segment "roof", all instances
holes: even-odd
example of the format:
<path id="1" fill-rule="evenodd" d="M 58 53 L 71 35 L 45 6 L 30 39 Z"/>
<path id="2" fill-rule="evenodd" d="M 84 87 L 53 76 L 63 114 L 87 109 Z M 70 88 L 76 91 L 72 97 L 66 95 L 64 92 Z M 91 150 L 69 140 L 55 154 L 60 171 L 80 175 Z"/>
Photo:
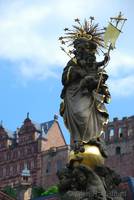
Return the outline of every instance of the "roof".
<path id="1" fill-rule="evenodd" d="M 30 170 L 28 169 L 26 164 L 25 163 L 24 168 L 22 171 L 21 176 L 31 177 L 30 176 Z"/>
<path id="2" fill-rule="evenodd" d="M 34 126 L 36 130 L 39 134 L 39 137 L 43 137 L 46 138 L 47 136 L 47 134 L 49 130 L 52 126 L 54 124 L 55 120 L 51 120 L 51 121 L 44 122 L 40 124 L 32 121 L 32 123 Z"/>
<path id="3" fill-rule="evenodd" d="M 65 142 L 65 140 L 63 134 L 58 122 L 58 116 L 56 115 L 54 115 L 54 119 L 46 122 L 40 123 L 39 123 L 32 121 L 31 120 L 29 117 L 29 116 L 24 120 L 24 124 L 28 122 L 29 121 L 31 121 L 31 123 L 35 128 L 38 134 L 38 138 L 47 138 L 47 135 L 49 130 L 56 121 L 58 125 L 61 132 L 61 134 Z M 10 131 L 6 129 L 2 126 L 3 129 L 7 134 L 9 138 L 16 139 L 15 136 L 15 132 L 17 135 L 17 131 L 13 132 Z M 23 126 L 19 129 L 24 128 L 24 125 L 21 125 Z"/>
<path id="4" fill-rule="evenodd" d="M 41 129 L 46 135 L 48 131 L 52 126 L 55 121 L 56 120 L 52 120 L 44 123 L 39 124 L 41 125 Z"/>
<path id="5" fill-rule="evenodd" d="M 3 125 L 0 125 L 0 129 L 1 128 L 3 132 L 5 132 L 6 135 L 6 132 L 9 138 L 13 138 L 13 132 L 3 127 Z"/>

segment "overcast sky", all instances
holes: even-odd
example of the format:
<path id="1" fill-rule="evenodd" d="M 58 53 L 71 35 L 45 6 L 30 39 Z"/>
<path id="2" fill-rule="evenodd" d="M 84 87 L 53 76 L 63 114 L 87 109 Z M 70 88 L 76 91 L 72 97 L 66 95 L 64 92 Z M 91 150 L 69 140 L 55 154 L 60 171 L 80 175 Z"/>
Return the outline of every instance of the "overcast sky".
<path id="1" fill-rule="evenodd" d="M 95 17 L 97 23 L 99 23 L 101 27 L 107 26 L 110 17 L 117 15 L 121 11 L 128 19 L 124 27 L 123 32 L 120 36 L 116 44 L 116 49 L 111 54 L 111 59 L 107 69 L 109 76 L 109 85 L 112 96 L 112 102 L 108 107 L 110 118 L 117 117 L 129 116 L 134 114 L 133 101 L 134 103 L 134 49 L 133 42 L 134 28 L 133 24 L 134 14 L 133 10 L 134 6 L 133 0 L 72 0 L 0 0 L 0 84 L 1 97 L 0 100 L 0 119 L 3 120 L 3 125 L 12 131 L 21 126 L 26 116 L 26 112 L 30 112 L 30 116 L 33 121 L 42 122 L 52 120 L 54 114 L 59 112 L 60 94 L 62 86 L 60 81 L 63 68 L 64 68 L 69 58 L 61 51 L 58 37 L 64 34 L 63 28 L 70 27 L 74 23 L 74 19 L 78 17 L 82 20 L 91 16 Z M 68 142 L 68 137 L 63 125 L 62 119 L 58 118 L 66 138 Z"/>

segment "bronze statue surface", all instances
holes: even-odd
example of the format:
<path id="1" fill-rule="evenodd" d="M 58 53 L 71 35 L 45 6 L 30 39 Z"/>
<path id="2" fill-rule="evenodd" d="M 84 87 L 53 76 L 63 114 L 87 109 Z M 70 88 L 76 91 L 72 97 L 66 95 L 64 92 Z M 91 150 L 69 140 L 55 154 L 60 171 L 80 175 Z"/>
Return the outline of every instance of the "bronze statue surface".
<path id="1" fill-rule="evenodd" d="M 73 48 L 74 46 L 73 52 L 74 56 L 67 64 L 63 71 L 62 78 L 63 89 L 61 94 L 61 98 L 63 99 L 61 106 L 60 112 L 64 119 L 65 124 L 71 134 L 71 143 L 88 143 L 91 139 L 99 137 L 102 133 L 108 120 L 108 113 L 106 109 L 104 104 L 109 102 L 110 96 L 107 85 L 106 86 L 106 81 L 108 77 L 107 73 L 101 68 L 108 63 L 109 57 L 108 55 L 105 55 L 104 60 L 100 62 L 96 62 L 96 54 L 98 50 L 98 46 L 103 44 L 99 42 L 101 39 L 100 35 L 103 33 L 97 33 L 97 26 L 85 25 L 82 30 L 93 28 L 91 40 L 90 37 L 90 33 L 87 32 L 84 36 L 82 34 L 73 41 Z M 97 35 L 98 37 L 95 41 L 94 38 Z"/>
<path id="2" fill-rule="evenodd" d="M 74 19 L 77 25 L 73 25 L 73 31 L 65 27 L 66 37 L 60 37 L 61 42 L 63 45 L 67 43 L 72 46 L 72 50 L 66 52 L 64 48 L 61 49 L 69 55 L 70 59 L 63 71 L 62 80 L 63 88 L 61 94 L 62 102 L 60 106 L 60 113 L 64 120 L 64 122 L 71 135 L 71 149 L 69 157 L 69 162 L 66 168 L 59 172 L 58 171 L 59 185 L 59 189 L 62 200 L 123 200 L 118 189 L 118 185 L 121 181 L 120 176 L 115 173 L 115 172 L 104 165 L 104 160 L 107 156 L 105 146 L 101 136 L 105 132 L 105 128 L 108 121 L 109 115 L 105 106 L 105 104 L 110 102 L 110 93 L 106 82 L 108 78 L 108 75 L 105 68 L 109 60 L 109 51 L 115 47 L 115 42 L 119 34 L 119 30 L 110 23 L 106 31 L 98 28 L 98 24 L 93 24 L 94 18 L 90 16 L 90 20 L 85 20 L 83 24 L 81 24 L 79 19 Z M 110 45 L 107 53 L 105 53 L 101 62 L 97 62 L 96 56 L 103 47 L 106 46 L 110 39 Z M 110 192 L 115 189 L 118 195 L 114 198 Z M 117 18 L 111 18 L 111 20 L 116 19 L 123 20 L 121 12 Z M 120 23 L 116 20 L 116 26 Z"/>

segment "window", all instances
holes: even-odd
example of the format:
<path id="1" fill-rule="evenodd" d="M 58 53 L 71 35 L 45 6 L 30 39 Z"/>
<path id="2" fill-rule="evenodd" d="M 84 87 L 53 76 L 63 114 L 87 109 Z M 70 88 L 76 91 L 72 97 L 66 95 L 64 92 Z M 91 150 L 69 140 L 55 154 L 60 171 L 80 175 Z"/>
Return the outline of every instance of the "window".
<path id="1" fill-rule="evenodd" d="M 10 172 L 10 168 L 8 167 L 6 167 L 6 176 L 9 176 Z"/>
<path id="2" fill-rule="evenodd" d="M 27 176 L 23 176 L 23 180 L 27 182 L 28 181 L 28 177 Z"/>
<path id="3" fill-rule="evenodd" d="M 31 161 L 27 161 L 27 165 L 28 169 L 31 169 Z"/>
<path id="4" fill-rule="evenodd" d="M 62 160 L 57 160 L 57 172 L 61 170 L 62 168 Z"/>
<path id="5" fill-rule="evenodd" d="M 128 136 L 131 136 L 133 132 L 133 131 L 132 127 L 128 127 Z"/>
<path id="6" fill-rule="evenodd" d="M 51 164 L 50 160 L 47 164 L 46 173 L 50 173 L 51 171 Z"/>
<path id="7" fill-rule="evenodd" d="M 25 149 L 23 147 L 20 152 L 22 157 L 25 155 Z"/>
<path id="8" fill-rule="evenodd" d="M 37 166 L 37 159 L 34 159 L 34 168 L 38 167 Z"/>
<path id="9" fill-rule="evenodd" d="M 0 155 L 0 161 L 2 161 L 3 163 L 4 158 L 2 152 Z"/>
<path id="10" fill-rule="evenodd" d="M 3 177 L 3 168 L 0 168 L 0 178 Z"/>
<path id="11" fill-rule="evenodd" d="M 120 155 L 121 153 L 121 149 L 118 145 L 116 148 L 116 155 Z"/>
<path id="12" fill-rule="evenodd" d="M 11 158 L 11 153 L 9 151 L 7 154 L 7 160 L 10 160 Z"/>
<path id="13" fill-rule="evenodd" d="M 14 165 L 13 168 L 13 174 L 15 175 L 17 172 L 17 165 Z"/>
<path id="14" fill-rule="evenodd" d="M 12 177 L 13 173 L 13 166 L 10 166 L 10 174 Z"/>
<path id="15" fill-rule="evenodd" d="M 121 138 L 123 137 L 123 128 L 121 126 L 118 131 L 118 135 L 120 139 Z"/>
<path id="16" fill-rule="evenodd" d="M 109 132 L 109 138 L 111 139 L 114 135 L 114 128 L 111 128 Z"/>
<path id="17" fill-rule="evenodd" d="M 35 168 L 34 167 L 34 160 L 32 160 L 31 163 L 31 169 Z"/>
<path id="18" fill-rule="evenodd" d="M 14 151 L 13 154 L 13 158 L 16 159 L 17 157 L 18 152 L 16 151 Z"/>
<path id="19" fill-rule="evenodd" d="M 20 171 L 21 173 L 24 168 L 24 163 L 20 163 Z"/>
<path id="20" fill-rule="evenodd" d="M 38 150 L 38 146 L 35 144 L 33 148 L 35 150 L 33 150 L 35 154 Z"/>
<path id="21" fill-rule="evenodd" d="M 31 154 L 32 152 L 32 151 L 31 147 L 28 147 L 27 150 L 27 154 Z"/>

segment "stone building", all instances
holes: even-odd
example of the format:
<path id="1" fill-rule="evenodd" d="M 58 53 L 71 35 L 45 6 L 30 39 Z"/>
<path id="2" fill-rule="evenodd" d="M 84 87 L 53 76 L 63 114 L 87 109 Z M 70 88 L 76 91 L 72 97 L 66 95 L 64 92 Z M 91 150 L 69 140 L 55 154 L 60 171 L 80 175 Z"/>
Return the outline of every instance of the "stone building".
<path id="1" fill-rule="evenodd" d="M 134 116 L 129 116 L 131 117 L 123 117 L 120 121 L 118 118 L 114 118 L 112 122 L 109 122 L 105 136 L 104 134 L 104 139 L 107 145 L 108 154 L 108 158 L 106 161 L 106 165 L 107 165 L 112 168 L 123 177 L 130 176 L 134 177 Z"/>
<path id="2" fill-rule="evenodd" d="M 57 116 L 54 116 L 54 120 L 39 124 L 33 122 L 29 117 L 27 114 L 27 118 L 24 121 L 23 125 L 14 133 L 12 133 L 4 128 L 2 124 L 0 126 L 0 190 L 4 187 L 9 185 L 14 187 L 18 185 L 20 174 L 24 168 L 25 163 L 30 171 L 32 181 L 32 185 L 46 187 L 53 185 L 58 182 L 57 178 L 56 173 L 60 168 L 64 167 L 68 160 L 68 154 L 69 148 L 66 143 L 60 127 L 58 121 Z"/>

